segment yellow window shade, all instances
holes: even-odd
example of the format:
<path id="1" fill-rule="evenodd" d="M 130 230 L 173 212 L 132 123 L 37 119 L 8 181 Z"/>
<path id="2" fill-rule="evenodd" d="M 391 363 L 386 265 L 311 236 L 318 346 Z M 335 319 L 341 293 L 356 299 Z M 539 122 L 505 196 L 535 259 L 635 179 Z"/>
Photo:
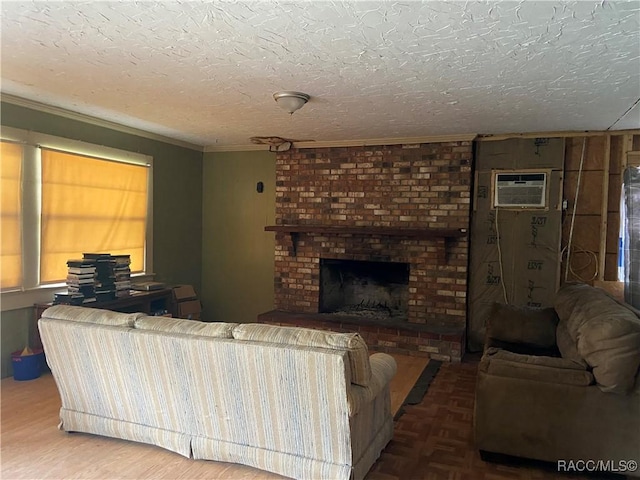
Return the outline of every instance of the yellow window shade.
<path id="1" fill-rule="evenodd" d="M 148 168 L 144 166 L 98 159 L 84 156 L 42 149 L 42 203 L 40 281 L 44 283 L 65 280 L 67 273 L 67 260 L 82 257 L 83 252 L 93 252 L 131 255 L 131 272 L 138 272 L 144 269 L 147 204 Z"/>
<path id="2" fill-rule="evenodd" d="M 22 145 L 0 141 L 0 175 L 1 215 L 0 236 L 1 240 L 0 261 L 0 280 L 2 289 L 20 288 L 22 281 L 21 214 L 22 210 L 21 191 Z"/>

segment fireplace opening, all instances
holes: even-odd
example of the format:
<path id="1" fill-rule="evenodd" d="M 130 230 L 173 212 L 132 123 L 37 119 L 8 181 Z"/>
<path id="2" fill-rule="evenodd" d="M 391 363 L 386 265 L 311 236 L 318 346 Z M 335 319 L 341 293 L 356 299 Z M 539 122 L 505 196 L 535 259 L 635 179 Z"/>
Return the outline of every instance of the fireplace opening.
<path id="1" fill-rule="evenodd" d="M 370 319 L 391 320 L 406 320 L 407 316 L 409 273 L 409 263 L 343 260 L 331 259 L 320 259 L 320 296 L 319 309 L 320 313 L 336 313 L 366 317 Z"/>

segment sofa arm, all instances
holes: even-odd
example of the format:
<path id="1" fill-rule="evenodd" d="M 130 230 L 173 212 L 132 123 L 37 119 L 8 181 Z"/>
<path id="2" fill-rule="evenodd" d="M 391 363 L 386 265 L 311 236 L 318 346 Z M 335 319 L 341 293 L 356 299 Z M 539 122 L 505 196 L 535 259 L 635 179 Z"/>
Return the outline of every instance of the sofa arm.
<path id="1" fill-rule="evenodd" d="M 593 375 L 584 366 L 577 362 L 559 357 L 551 357 L 519 354 L 495 348 L 488 348 L 483 356 L 479 368 L 482 371 L 490 375 L 513 378 L 579 386 L 590 386 L 594 381 Z"/>
<path id="2" fill-rule="evenodd" d="M 521 345 L 541 349 L 556 349 L 556 329 L 558 322 L 558 318 L 553 308 L 535 308 L 501 304 L 496 302 L 492 306 L 487 319 L 486 343 L 498 346 L 504 343 L 512 345 Z"/>
<path id="3" fill-rule="evenodd" d="M 350 384 L 347 398 L 349 409 L 349 415 L 352 416 L 358 412 L 362 406 L 370 402 L 375 398 L 387 387 L 397 371 L 397 365 L 395 359 L 390 355 L 383 353 L 375 353 L 369 357 L 372 374 L 370 383 L 366 388 L 355 384 Z"/>

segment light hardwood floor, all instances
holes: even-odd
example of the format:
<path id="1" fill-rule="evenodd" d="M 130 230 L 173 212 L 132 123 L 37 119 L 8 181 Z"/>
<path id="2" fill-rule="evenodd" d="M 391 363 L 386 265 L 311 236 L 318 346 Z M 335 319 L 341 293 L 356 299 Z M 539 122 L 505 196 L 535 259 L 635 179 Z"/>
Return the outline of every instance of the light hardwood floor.
<path id="1" fill-rule="evenodd" d="M 219 462 L 192 460 L 158 447 L 116 439 L 86 434 L 68 434 L 57 429 L 60 402 L 55 384 L 50 374 L 45 374 L 38 379 L 19 383 L 10 378 L 1 380 L 1 438 L 0 478 L 5 480 L 32 479 L 94 479 L 98 480 L 135 479 L 277 479 L 283 477 L 249 467 Z M 392 409 L 394 416 L 429 360 L 423 358 L 393 355 L 398 365 L 398 373 L 391 383 Z"/>

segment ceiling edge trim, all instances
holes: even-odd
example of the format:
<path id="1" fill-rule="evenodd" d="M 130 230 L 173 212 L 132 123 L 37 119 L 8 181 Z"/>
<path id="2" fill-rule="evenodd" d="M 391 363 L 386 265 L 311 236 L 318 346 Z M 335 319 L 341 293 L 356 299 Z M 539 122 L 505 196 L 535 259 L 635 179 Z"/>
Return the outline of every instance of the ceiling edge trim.
<path id="1" fill-rule="evenodd" d="M 55 115 L 89 124 L 114 130 L 125 133 L 182 147 L 201 152 L 204 151 L 203 146 L 194 144 L 151 132 L 113 122 L 88 115 L 57 107 L 5 93 L 0 93 L 0 101 Z"/>
<path id="2" fill-rule="evenodd" d="M 478 136 L 474 133 L 472 134 L 440 135 L 417 137 L 376 138 L 372 139 L 363 139 L 338 141 L 294 142 L 295 148 L 314 148 L 337 147 L 377 146 L 382 145 L 417 144 L 426 143 L 444 143 L 449 142 L 472 141 Z"/>
<path id="3" fill-rule="evenodd" d="M 214 145 L 205 146 L 203 149 L 203 153 L 219 152 L 217 153 L 224 152 L 251 151 L 260 151 L 269 150 L 269 144 L 248 144 L 246 145 L 222 145 L 218 146 Z"/>
<path id="4" fill-rule="evenodd" d="M 500 141 L 515 138 L 553 138 L 564 137 L 568 138 L 577 137 L 582 137 L 610 135 L 640 134 L 640 130 L 636 129 L 630 130 L 617 130 L 613 131 L 609 130 L 603 131 L 569 131 L 547 132 L 518 133 L 496 134 L 479 134 L 475 140 L 484 142 L 489 141 Z"/>
<path id="5" fill-rule="evenodd" d="M 313 148 L 347 147 L 370 146 L 407 144 L 438 143 L 469 141 L 473 141 L 478 135 L 474 134 L 442 135 L 435 136 L 413 137 L 381 138 L 349 140 L 321 141 L 311 141 L 293 142 L 294 148 L 302 149 Z M 246 151 L 253 150 L 268 150 L 268 145 L 261 145 L 249 144 L 251 145 L 227 146 L 218 146 L 212 145 L 204 147 L 204 152 Z"/>

